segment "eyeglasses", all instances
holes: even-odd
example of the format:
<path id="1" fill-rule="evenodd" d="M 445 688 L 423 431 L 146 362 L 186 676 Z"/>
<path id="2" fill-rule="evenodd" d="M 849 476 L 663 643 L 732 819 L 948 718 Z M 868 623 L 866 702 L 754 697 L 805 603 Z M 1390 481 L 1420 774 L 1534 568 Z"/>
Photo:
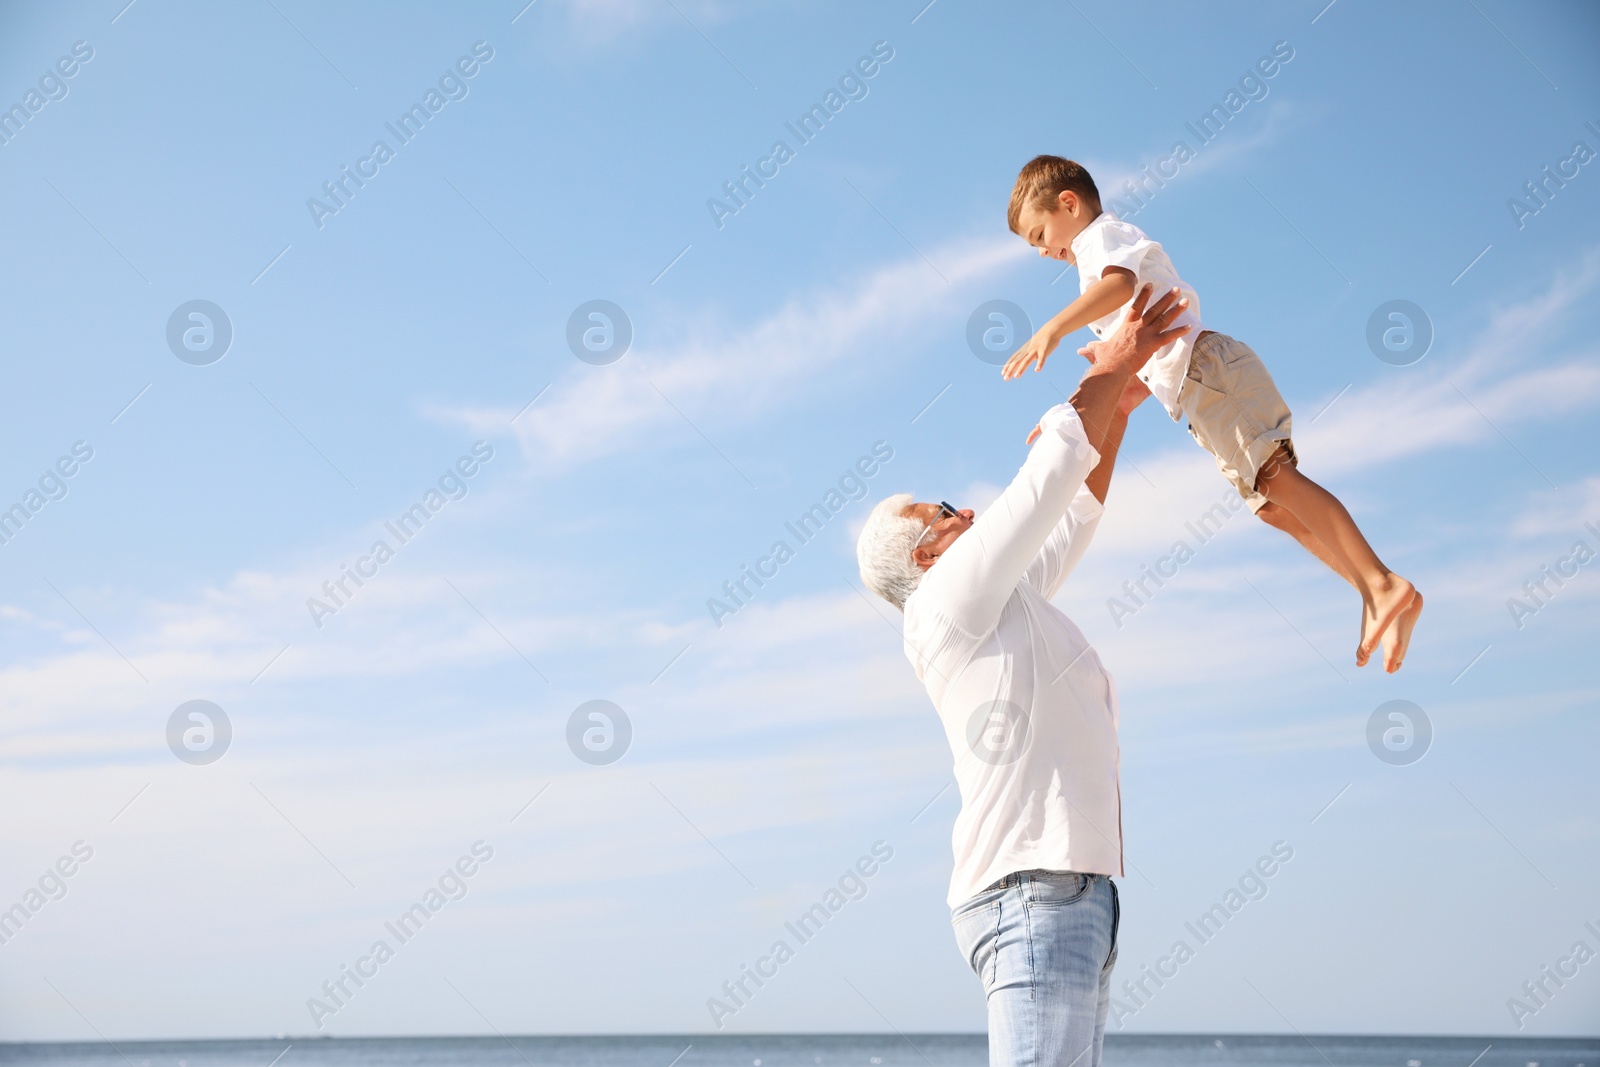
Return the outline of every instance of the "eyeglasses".
<path id="1" fill-rule="evenodd" d="M 940 500 L 938 517 L 933 521 L 937 522 L 945 518 L 959 517 L 959 513 L 955 507 L 947 502 Z M 933 522 L 926 526 L 922 535 L 917 543 L 920 546 L 932 529 Z"/>

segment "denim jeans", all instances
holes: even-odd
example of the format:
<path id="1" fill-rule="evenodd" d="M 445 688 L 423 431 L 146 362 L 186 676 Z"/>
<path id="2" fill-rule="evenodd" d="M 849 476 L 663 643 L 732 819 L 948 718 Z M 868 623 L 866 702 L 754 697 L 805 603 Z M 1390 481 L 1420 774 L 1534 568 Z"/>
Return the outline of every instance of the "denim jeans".
<path id="1" fill-rule="evenodd" d="M 1119 909 L 1117 889 L 1109 876 L 1036 870 L 1011 873 L 952 911 L 952 923 L 960 949 L 983 984 L 988 1006 L 990 1067 L 1100 1067 L 1102 1045 L 1111 997 L 1110 980 L 1116 956 Z"/>

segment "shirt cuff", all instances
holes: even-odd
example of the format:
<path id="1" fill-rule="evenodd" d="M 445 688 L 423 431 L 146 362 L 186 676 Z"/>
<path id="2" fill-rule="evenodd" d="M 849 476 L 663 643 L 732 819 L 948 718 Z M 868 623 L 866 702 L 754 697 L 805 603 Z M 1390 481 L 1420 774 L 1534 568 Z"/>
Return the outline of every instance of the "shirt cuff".
<path id="1" fill-rule="evenodd" d="M 1101 458 L 1098 450 L 1089 443 L 1086 430 L 1077 411 L 1070 402 L 1063 402 L 1049 409 L 1040 420 L 1039 425 L 1042 431 L 1055 433 L 1072 448 L 1075 458 L 1091 461 L 1091 466 L 1098 464 Z"/>
<path id="2" fill-rule="evenodd" d="M 1082 487 L 1075 496 L 1068 509 L 1068 514 L 1079 524 L 1085 524 L 1099 519 L 1104 514 L 1104 505 L 1086 487 Z"/>

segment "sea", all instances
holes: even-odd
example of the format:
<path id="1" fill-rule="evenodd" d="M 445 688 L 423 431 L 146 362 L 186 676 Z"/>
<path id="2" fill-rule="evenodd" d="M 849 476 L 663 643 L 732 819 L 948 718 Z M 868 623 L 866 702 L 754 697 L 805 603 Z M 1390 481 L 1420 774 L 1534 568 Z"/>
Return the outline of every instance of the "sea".
<path id="1" fill-rule="evenodd" d="M 987 1040 L 983 1034 L 909 1034 L 781 1035 L 528 1036 L 384 1038 L 307 1038 L 69 1043 L 0 1043 L 0 1064 L 19 1067 L 586 1067 L 987 1067 Z M 1230 1067 L 1558 1067 L 1600 1067 L 1600 1038 L 1276 1035 L 1111 1035 L 1105 1039 L 1104 1067 Z"/>

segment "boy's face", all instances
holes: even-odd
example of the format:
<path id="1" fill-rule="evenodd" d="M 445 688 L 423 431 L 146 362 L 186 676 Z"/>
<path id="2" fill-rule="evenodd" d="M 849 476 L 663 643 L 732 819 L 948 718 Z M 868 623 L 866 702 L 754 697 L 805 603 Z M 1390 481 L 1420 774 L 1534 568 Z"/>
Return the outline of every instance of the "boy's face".
<path id="1" fill-rule="evenodd" d="M 1072 241 L 1092 220 L 1087 206 L 1077 194 L 1063 190 L 1052 210 L 1047 210 L 1035 203 L 1028 204 L 1019 212 L 1018 223 L 1021 235 L 1031 245 L 1038 248 L 1041 256 L 1071 263 L 1076 263 L 1070 247 Z"/>

